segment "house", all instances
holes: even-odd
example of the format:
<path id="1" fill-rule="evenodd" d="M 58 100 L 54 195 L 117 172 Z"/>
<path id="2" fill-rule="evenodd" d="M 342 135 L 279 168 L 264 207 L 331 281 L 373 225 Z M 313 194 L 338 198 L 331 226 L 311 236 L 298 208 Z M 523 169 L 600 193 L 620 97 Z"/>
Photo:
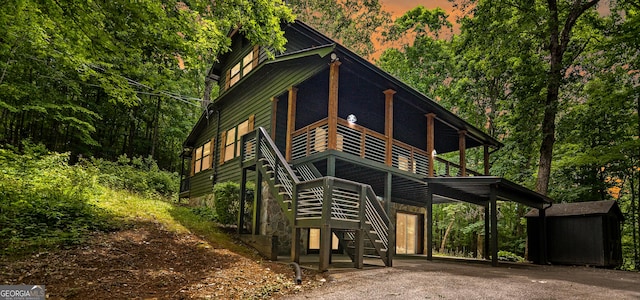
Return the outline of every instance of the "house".
<path id="1" fill-rule="evenodd" d="M 622 265 L 621 224 L 625 218 L 615 200 L 608 201 L 596 201 L 555 204 L 546 210 L 545 228 L 548 239 L 546 251 L 547 261 L 555 264 L 586 265 L 605 267 L 616 267 Z M 540 262 L 540 249 L 537 238 L 543 226 L 537 210 L 533 209 L 526 215 L 528 236 L 530 241 L 529 259 L 535 262 Z"/>
<path id="2" fill-rule="evenodd" d="M 291 251 L 292 259 L 298 262 L 300 253 L 319 252 L 321 270 L 328 268 L 331 251 L 342 251 L 350 255 L 356 268 L 362 267 L 363 257 L 376 257 L 389 267 L 395 254 L 421 253 L 432 258 L 432 204 L 461 201 L 483 206 L 487 212 L 485 218 L 485 256 L 497 265 L 497 201 L 514 201 L 542 210 L 552 200 L 505 179 L 489 175 L 489 154 L 503 146 L 500 142 L 466 122 L 431 99 L 303 23 L 297 21 L 283 26 L 287 40 L 286 51 L 268 60 L 267 50 L 251 44 L 236 31 L 231 33 L 232 50 L 218 59 L 209 72 L 209 84 L 218 84 L 220 94 L 207 108 L 184 143 L 183 158 L 190 161 L 190 170 L 184 173 L 180 196 L 195 201 L 211 197 L 212 187 L 216 182 L 234 181 L 241 183 L 243 191 L 247 182 L 255 182 L 257 189 L 251 202 L 243 192 L 238 230 L 250 234 L 257 245 L 276 248 L 270 252 Z M 484 170 L 476 171 L 467 168 L 465 150 L 480 146 L 484 154 Z M 445 161 L 439 154 L 458 152 L 458 162 Z"/>

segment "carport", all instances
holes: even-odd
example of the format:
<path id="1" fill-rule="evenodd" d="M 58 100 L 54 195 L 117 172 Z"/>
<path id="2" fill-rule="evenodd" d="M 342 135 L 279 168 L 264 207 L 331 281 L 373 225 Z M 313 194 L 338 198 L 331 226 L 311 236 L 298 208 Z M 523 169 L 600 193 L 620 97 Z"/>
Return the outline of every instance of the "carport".
<path id="1" fill-rule="evenodd" d="M 427 236 L 427 258 L 432 260 L 433 234 L 433 221 L 432 210 L 433 204 L 461 201 L 482 206 L 485 210 L 484 225 L 485 235 L 483 257 L 488 260 L 488 254 L 491 253 L 492 266 L 498 266 L 498 237 L 497 214 L 497 201 L 513 201 L 534 208 L 538 209 L 539 216 L 542 221 L 540 225 L 543 229 L 546 224 L 545 219 L 545 210 L 551 206 L 552 200 L 548 197 L 528 189 L 501 177 L 485 176 L 474 176 L 472 177 L 433 177 L 425 179 L 428 185 L 426 203 L 428 231 Z M 546 262 L 546 230 L 540 230 L 539 239 L 541 264 Z"/>

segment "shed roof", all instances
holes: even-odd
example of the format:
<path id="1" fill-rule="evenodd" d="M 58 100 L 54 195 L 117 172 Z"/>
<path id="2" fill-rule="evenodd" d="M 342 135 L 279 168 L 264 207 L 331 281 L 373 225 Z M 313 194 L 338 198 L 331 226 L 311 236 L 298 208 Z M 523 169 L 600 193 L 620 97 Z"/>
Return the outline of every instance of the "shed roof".
<path id="1" fill-rule="evenodd" d="M 545 210 L 545 217 L 575 216 L 598 215 L 603 215 L 612 212 L 616 214 L 620 220 L 624 219 L 621 211 L 615 200 L 608 200 L 604 201 L 594 201 L 570 203 L 555 204 Z M 538 209 L 533 209 L 524 216 L 527 217 L 538 217 Z"/>

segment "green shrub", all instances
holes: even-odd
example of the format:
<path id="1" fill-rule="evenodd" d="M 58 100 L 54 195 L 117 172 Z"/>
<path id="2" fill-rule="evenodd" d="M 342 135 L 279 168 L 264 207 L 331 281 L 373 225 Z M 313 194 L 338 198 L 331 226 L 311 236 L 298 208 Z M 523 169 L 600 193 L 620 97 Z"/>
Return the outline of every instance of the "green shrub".
<path id="1" fill-rule="evenodd" d="M 235 224 L 239 209 L 240 193 L 240 184 L 229 181 L 227 182 L 219 183 L 214 186 L 214 201 L 215 211 L 218 217 L 218 221 L 223 224 Z"/>
<path id="2" fill-rule="evenodd" d="M 226 182 L 218 183 L 214 186 L 214 201 L 215 211 L 219 222 L 223 224 L 235 224 L 237 220 L 237 216 L 239 212 L 240 194 L 240 184 L 230 181 Z M 251 194 L 255 188 L 253 184 L 247 184 L 247 193 Z M 251 197 L 247 197 L 248 202 Z"/>
<path id="3" fill-rule="evenodd" d="M 94 171 L 101 183 L 116 189 L 124 189 L 145 195 L 151 195 L 156 194 L 168 197 L 173 197 L 178 193 L 179 187 L 179 177 L 177 173 L 164 171 L 159 169 L 156 162 L 151 157 L 143 158 L 138 157 L 130 159 L 125 155 L 121 155 L 117 162 L 112 162 L 93 158 L 88 161 L 84 161 L 83 164 Z"/>
<path id="4" fill-rule="evenodd" d="M 525 260 L 524 258 L 518 255 L 508 251 L 504 251 L 500 250 L 502 251 L 498 251 L 498 259 L 502 261 L 522 262 L 526 261 Z"/>
<path id="5" fill-rule="evenodd" d="M 111 230 L 116 226 L 108 221 L 106 212 L 91 204 L 90 201 L 95 194 L 96 182 L 93 176 L 80 166 L 72 166 L 68 164 L 69 154 L 46 153 L 42 147 L 25 144 L 24 153 L 20 154 L 8 149 L 0 149 L 0 255 L 24 253 L 38 248 L 62 244 L 74 244 L 80 242 L 86 232 L 97 230 Z"/>

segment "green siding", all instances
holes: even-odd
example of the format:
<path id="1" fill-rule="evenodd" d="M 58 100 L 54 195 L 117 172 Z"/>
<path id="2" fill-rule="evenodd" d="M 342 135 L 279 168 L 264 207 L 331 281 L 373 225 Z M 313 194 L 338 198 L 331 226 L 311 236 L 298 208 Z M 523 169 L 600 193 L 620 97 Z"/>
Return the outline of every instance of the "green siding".
<path id="1" fill-rule="evenodd" d="M 216 135 L 216 145 L 213 158 L 216 165 L 213 169 L 198 173 L 191 180 L 191 197 L 199 197 L 211 193 L 212 181 L 208 178 L 214 174 L 214 168 L 217 172 L 217 182 L 234 181 L 239 183 L 241 176 L 241 170 L 238 157 L 220 165 L 220 155 L 222 148 L 220 134 L 233 127 L 245 120 L 251 115 L 255 115 L 254 127 L 263 127 L 270 131 L 271 119 L 271 98 L 285 93 L 289 87 L 309 78 L 313 75 L 327 67 L 326 60 L 317 56 L 313 57 L 282 62 L 267 66 L 263 69 L 258 69 L 236 85 L 223 98 L 216 101 L 220 115 L 220 131 L 216 131 L 217 115 L 212 113 L 209 119 L 209 125 L 198 133 L 196 139 L 196 146 L 204 144 Z"/>

